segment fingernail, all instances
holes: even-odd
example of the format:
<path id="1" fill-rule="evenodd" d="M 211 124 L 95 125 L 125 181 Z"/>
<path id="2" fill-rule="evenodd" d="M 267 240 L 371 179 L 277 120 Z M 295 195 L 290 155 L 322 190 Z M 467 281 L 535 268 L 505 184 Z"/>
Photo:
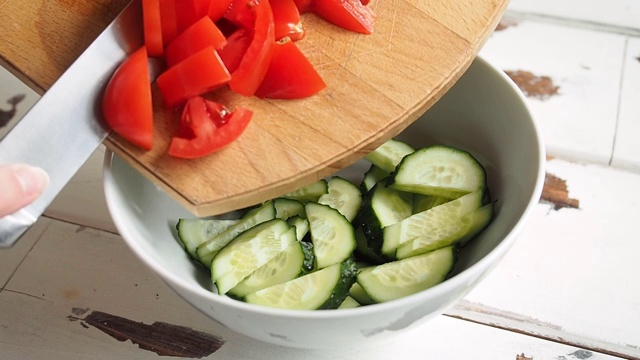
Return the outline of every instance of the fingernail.
<path id="1" fill-rule="evenodd" d="M 44 189 L 49 185 L 49 175 L 42 169 L 37 167 L 20 164 L 14 166 L 14 172 L 22 188 L 25 195 L 30 196 L 36 196 L 41 194 Z"/>

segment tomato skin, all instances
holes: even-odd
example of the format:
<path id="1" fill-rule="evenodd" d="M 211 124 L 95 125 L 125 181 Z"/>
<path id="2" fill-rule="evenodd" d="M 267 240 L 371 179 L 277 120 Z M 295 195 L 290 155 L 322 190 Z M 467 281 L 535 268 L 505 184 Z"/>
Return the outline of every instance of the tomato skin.
<path id="1" fill-rule="evenodd" d="M 160 3 L 159 0 L 142 0 L 143 24 L 144 41 L 149 56 L 163 56 L 164 45 L 162 36 L 161 15 Z"/>
<path id="2" fill-rule="evenodd" d="M 165 47 L 177 36 L 178 32 L 177 26 L 177 22 L 175 10 L 175 0 L 159 0 L 160 10 L 160 18 L 162 33 L 162 37 L 163 43 Z"/>
<path id="3" fill-rule="evenodd" d="M 209 46 L 175 65 L 164 72 L 157 78 L 156 83 L 163 96 L 164 100 L 169 107 L 175 107 L 180 105 L 190 98 L 199 95 L 217 88 L 229 82 L 231 76 L 217 53 L 213 47 Z"/>
<path id="4" fill-rule="evenodd" d="M 299 12 L 294 0 L 270 0 L 274 20 L 275 36 L 276 40 L 279 40 L 285 37 L 289 37 L 291 40 L 296 41 L 302 39 L 304 36 L 304 31 Z"/>
<path id="5" fill-rule="evenodd" d="M 277 43 L 272 60 L 266 75 L 262 83 L 255 93 L 256 96 L 261 98 L 284 99 L 298 99 L 312 96 L 326 87 L 326 85 L 321 77 L 307 58 L 299 49 L 294 42 L 286 37 Z"/>
<path id="6" fill-rule="evenodd" d="M 373 26 L 375 15 L 371 9 L 363 4 L 360 0 L 313 0 L 310 5 L 310 11 L 321 17 L 325 20 L 335 25 L 351 31 L 370 35 L 373 31 Z"/>
<path id="7" fill-rule="evenodd" d="M 102 111 L 106 122 L 113 131 L 131 143 L 143 149 L 148 150 L 152 148 L 153 138 L 153 112 L 147 51 L 146 47 L 142 46 L 128 57 L 123 62 L 115 71 L 107 85 L 102 100 Z"/>
<path id="8" fill-rule="evenodd" d="M 169 149 L 169 155 L 185 159 L 193 159 L 202 157 L 223 149 L 237 139 L 246 129 L 252 117 L 252 112 L 244 108 L 238 108 L 231 113 L 218 103 L 206 100 L 199 96 L 188 99 L 182 114 L 178 132 L 172 139 Z"/>
<path id="9" fill-rule="evenodd" d="M 233 73 L 238 67 L 252 40 L 252 32 L 246 29 L 240 28 L 229 36 L 225 45 L 218 51 L 219 55 L 229 72 Z"/>
<path id="10" fill-rule="evenodd" d="M 214 22 L 220 19 L 226 14 L 230 7 L 233 0 L 212 0 L 209 7 L 208 11 L 208 15 Z"/>
<path id="11" fill-rule="evenodd" d="M 253 1 L 247 0 L 232 0 L 228 9 L 226 13 L 224 14 L 224 18 L 236 26 L 241 28 L 248 29 L 253 29 L 256 20 L 255 14 L 251 9 Z"/>
<path id="12" fill-rule="evenodd" d="M 208 46 L 212 46 L 216 50 L 222 47 L 226 42 L 226 38 L 214 23 L 208 16 L 204 16 L 176 37 L 165 49 L 165 58 L 168 66 L 170 67 L 176 64 Z"/>
<path id="13" fill-rule="evenodd" d="M 268 0 L 244 0 L 255 15 L 255 22 L 253 34 L 253 38 L 237 69 L 232 73 L 232 77 L 229 83 L 230 88 L 237 93 L 247 96 L 252 96 L 260 85 L 265 76 L 275 48 L 275 33 L 273 17 L 270 4 Z"/>

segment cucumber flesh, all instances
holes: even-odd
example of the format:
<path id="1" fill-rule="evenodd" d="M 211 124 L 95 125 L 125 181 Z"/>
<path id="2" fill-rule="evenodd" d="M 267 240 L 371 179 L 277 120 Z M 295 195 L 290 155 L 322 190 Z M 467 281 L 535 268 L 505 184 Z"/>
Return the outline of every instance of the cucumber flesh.
<path id="1" fill-rule="evenodd" d="M 216 254 L 236 237 L 241 233 L 256 225 L 275 218 L 275 209 L 272 201 L 267 201 L 260 206 L 251 210 L 240 219 L 237 223 L 230 226 L 225 230 L 209 239 L 196 249 L 196 253 L 201 262 L 207 267 L 210 267 L 211 262 Z"/>
<path id="2" fill-rule="evenodd" d="M 350 296 L 347 296 L 343 302 L 342 302 L 338 308 L 339 309 L 343 309 L 356 308 L 361 306 L 361 304 L 359 303 L 354 299 Z"/>
<path id="3" fill-rule="evenodd" d="M 294 216 L 287 219 L 287 223 L 291 226 L 296 228 L 296 236 L 299 241 L 304 241 L 309 231 L 310 226 L 309 225 L 309 221 L 305 218 L 298 216 Z"/>
<path id="4" fill-rule="evenodd" d="M 378 167 L 389 172 L 395 171 L 396 167 L 406 155 L 413 153 L 415 150 L 408 144 L 395 139 L 390 139 L 376 149 L 365 156 L 365 158 Z"/>
<path id="5" fill-rule="evenodd" d="M 349 292 L 349 296 L 356 300 L 359 304 L 364 305 L 370 305 L 375 303 L 375 302 L 366 292 L 359 283 L 355 282 L 351 287 Z"/>
<path id="6" fill-rule="evenodd" d="M 304 212 L 304 204 L 299 201 L 294 199 L 281 197 L 273 200 L 274 207 L 276 212 L 276 217 L 286 220 L 291 217 L 296 216 L 305 217 Z"/>
<path id="7" fill-rule="evenodd" d="M 352 256 L 356 246 L 355 233 L 352 224 L 337 210 L 329 206 L 313 202 L 308 202 L 305 206 L 306 213 L 309 221 L 311 238 L 316 259 L 316 265 L 320 269 L 345 261 Z"/>
<path id="8" fill-rule="evenodd" d="M 244 300 L 248 303 L 278 308 L 306 310 L 325 309 L 335 309 L 340 306 L 348 295 L 350 288 L 355 281 L 357 269 L 352 258 L 342 263 L 338 263 L 286 282 L 263 289 L 245 296 Z"/>
<path id="9" fill-rule="evenodd" d="M 395 257 L 397 248 L 403 244 L 413 240 L 419 237 L 429 237 L 437 239 L 433 241 L 443 241 L 454 235 L 458 227 L 457 223 L 460 218 L 472 212 L 476 209 L 482 206 L 482 191 L 476 191 L 441 205 L 437 206 L 425 211 L 411 216 L 399 222 L 389 226 L 383 229 L 383 241 L 381 251 L 382 254 L 388 257 Z"/>
<path id="10" fill-rule="evenodd" d="M 323 195 L 318 199 L 318 203 L 331 206 L 337 210 L 349 221 L 353 221 L 357 214 L 362 204 L 362 194 L 359 188 L 350 181 L 338 176 L 334 176 L 327 181 L 327 193 Z"/>
<path id="11" fill-rule="evenodd" d="M 179 240 L 183 245 L 185 250 L 193 260 L 201 261 L 196 252 L 198 246 L 230 227 L 231 225 L 235 225 L 239 220 L 233 219 L 179 219 L 176 228 Z M 211 264 L 203 264 L 208 268 Z"/>
<path id="12" fill-rule="evenodd" d="M 253 292 L 294 279 L 313 270 L 313 255 L 310 247 L 306 252 L 304 247 L 310 244 L 295 241 L 285 250 L 254 271 L 240 282 L 227 293 L 240 299 L 241 298 Z M 312 258 L 307 259 L 308 255 Z"/>
<path id="13" fill-rule="evenodd" d="M 446 224 L 446 228 L 439 228 L 438 231 L 439 236 L 435 236 L 431 234 L 426 234 L 401 245 L 396 252 L 396 258 L 403 259 L 422 254 L 436 249 L 442 247 L 458 243 L 462 246 L 466 243 L 489 224 L 493 215 L 493 202 L 459 218 L 458 221 L 453 221 Z"/>
<path id="14" fill-rule="evenodd" d="M 388 178 L 391 172 L 384 170 L 376 165 L 372 164 L 368 171 L 364 175 L 362 182 L 360 186 L 363 192 L 367 192 L 373 188 L 377 183 L 384 179 Z"/>
<path id="15" fill-rule="evenodd" d="M 294 191 L 288 193 L 282 196 L 283 197 L 297 200 L 303 203 L 309 202 L 310 201 L 317 202 L 320 197 L 328 192 L 328 185 L 326 179 L 321 179 L 317 181 L 307 185 Z"/>
<path id="16" fill-rule="evenodd" d="M 231 242 L 216 254 L 211 264 L 211 279 L 216 285 L 219 294 L 224 294 L 235 286 L 246 277 L 287 249 L 293 242 L 297 241 L 295 234 L 295 229 L 291 228 L 284 220 L 277 218 L 255 226 L 239 235 Z"/>
<path id="17" fill-rule="evenodd" d="M 449 246 L 425 254 L 366 268 L 360 270 L 357 276 L 357 282 L 362 287 L 372 300 L 378 303 L 390 301 L 413 294 L 427 289 L 443 281 L 453 268 L 457 259 L 454 246 Z"/>
<path id="18" fill-rule="evenodd" d="M 441 205 L 451 200 L 453 200 L 447 197 L 427 195 L 421 194 L 414 194 L 413 199 L 413 214 L 428 210 L 436 206 Z"/>
<path id="19" fill-rule="evenodd" d="M 450 198 L 456 198 L 465 194 L 486 188 L 486 176 L 484 168 L 470 153 L 449 147 L 436 145 L 418 150 L 411 154 L 406 156 L 398 166 L 396 171 L 389 178 L 389 186 L 398 190 L 422 194 L 440 196 Z"/>

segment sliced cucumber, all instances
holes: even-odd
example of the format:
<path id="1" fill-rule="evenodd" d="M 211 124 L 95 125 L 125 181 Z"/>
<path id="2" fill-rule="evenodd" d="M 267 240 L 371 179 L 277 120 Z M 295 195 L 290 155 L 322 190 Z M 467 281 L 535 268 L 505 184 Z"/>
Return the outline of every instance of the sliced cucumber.
<path id="1" fill-rule="evenodd" d="M 213 237 L 225 230 L 232 225 L 234 225 L 240 220 L 234 219 L 225 220 L 221 219 L 179 219 L 176 228 L 180 242 L 182 243 L 186 252 L 195 260 L 200 261 L 200 258 L 197 256 L 196 251 L 197 247 L 201 245 Z M 206 264 L 202 264 L 208 267 L 210 266 L 210 262 Z"/>
<path id="2" fill-rule="evenodd" d="M 428 195 L 418 194 L 414 194 L 413 199 L 413 214 L 428 210 L 436 206 L 444 204 L 452 199 L 445 197 Z"/>
<path id="3" fill-rule="evenodd" d="M 425 254 L 366 268 L 360 270 L 357 276 L 357 282 L 375 302 L 379 303 L 393 300 L 425 290 L 443 281 L 453 268 L 456 261 L 456 254 L 454 246 L 449 246 Z"/>
<path id="4" fill-rule="evenodd" d="M 296 216 L 305 217 L 304 212 L 304 204 L 299 201 L 294 199 L 281 197 L 273 200 L 274 205 L 276 213 L 276 217 L 286 220 L 291 217 Z"/>
<path id="5" fill-rule="evenodd" d="M 200 260 L 205 266 L 210 267 L 211 262 L 216 254 L 237 236 L 241 233 L 256 225 L 266 221 L 274 219 L 276 214 L 274 206 L 272 201 L 268 201 L 249 211 L 235 224 L 230 226 L 225 230 L 209 239 L 197 248 L 196 254 Z"/>
<path id="6" fill-rule="evenodd" d="M 347 220 L 352 221 L 356 216 L 362 203 L 362 194 L 359 188 L 350 181 L 338 176 L 333 176 L 327 182 L 327 193 L 323 195 L 318 199 L 318 203 L 331 206 L 340 212 Z"/>
<path id="7" fill-rule="evenodd" d="M 325 179 L 321 179 L 317 181 L 294 191 L 287 193 L 281 197 L 294 199 L 304 203 L 311 201 L 317 202 L 320 197 L 321 196 L 327 193 L 328 187 L 327 181 Z"/>
<path id="8" fill-rule="evenodd" d="M 296 236 L 299 241 L 304 241 L 306 237 L 309 232 L 309 221 L 305 218 L 298 216 L 294 216 L 287 219 L 287 223 L 291 226 L 295 227 L 296 231 Z"/>
<path id="9" fill-rule="evenodd" d="M 404 158 L 395 171 L 389 178 L 389 186 L 395 189 L 410 192 L 452 198 L 456 198 L 465 194 L 486 188 L 486 176 L 484 168 L 470 153 L 449 147 L 436 145 L 418 150 Z"/>
<path id="10" fill-rule="evenodd" d="M 315 254 L 317 267 L 321 269 L 337 263 L 341 263 L 351 257 L 356 247 L 356 243 L 354 229 L 351 223 L 337 210 L 329 206 L 313 202 L 308 202 L 305 206 L 307 217 L 309 221 L 311 238 Z"/>
<path id="11" fill-rule="evenodd" d="M 359 303 L 354 299 L 350 296 L 347 296 L 343 302 L 338 307 L 338 309 L 343 309 L 356 308 L 361 306 L 361 304 Z"/>
<path id="12" fill-rule="evenodd" d="M 247 295 L 244 300 L 248 303 L 278 308 L 307 310 L 324 309 L 335 309 L 341 304 L 349 294 L 349 290 L 355 281 L 357 269 L 352 258 L 342 263 L 338 263 L 287 282 L 272 286 Z"/>
<path id="13" fill-rule="evenodd" d="M 359 283 L 355 282 L 351 287 L 349 292 L 349 296 L 356 300 L 359 304 L 364 305 L 370 305 L 375 303 L 375 302 L 366 292 Z"/>
<path id="14" fill-rule="evenodd" d="M 295 241 L 282 252 L 251 273 L 234 287 L 228 291 L 228 294 L 236 297 L 241 298 L 253 292 L 278 284 L 291 280 L 308 273 L 313 270 L 313 253 L 310 244 Z"/>
<path id="15" fill-rule="evenodd" d="M 394 139 L 390 139 L 373 151 L 365 156 L 365 158 L 375 165 L 386 171 L 391 172 L 395 170 L 397 166 L 405 156 L 414 152 L 414 148 L 404 142 Z"/>
<path id="16" fill-rule="evenodd" d="M 216 254 L 211 264 L 211 280 L 216 284 L 219 294 L 224 294 L 235 286 L 246 277 L 287 249 L 292 243 L 296 242 L 295 229 L 291 228 L 284 220 L 276 218 L 257 225 L 240 234 Z"/>
<path id="17" fill-rule="evenodd" d="M 375 185 L 382 180 L 388 178 L 391 172 L 384 170 L 376 165 L 372 164 L 368 171 L 364 175 L 362 182 L 360 186 L 363 192 L 367 192 L 372 189 Z"/>
<path id="18" fill-rule="evenodd" d="M 461 217 L 456 221 L 449 221 L 439 227 L 436 231 L 427 233 L 399 246 L 396 252 L 396 258 L 403 259 L 422 254 L 438 248 L 458 243 L 463 246 L 472 238 L 489 224 L 493 215 L 493 202 L 475 210 L 468 214 Z"/>
<path id="19" fill-rule="evenodd" d="M 355 228 L 356 248 L 354 254 L 357 260 L 366 261 L 372 264 L 381 264 L 387 261 L 386 259 L 379 255 L 379 246 L 377 253 L 373 248 L 369 246 L 367 239 L 361 226 Z"/>
<path id="20" fill-rule="evenodd" d="M 395 257 L 397 248 L 401 245 L 420 237 L 430 237 L 436 241 L 448 241 L 450 237 L 455 236 L 455 232 L 459 227 L 458 222 L 460 218 L 472 212 L 482 206 L 482 191 L 476 191 L 428 210 L 411 216 L 399 222 L 389 226 L 383 229 L 383 242 L 381 250 L 382 254 L 388 257 Z"/>

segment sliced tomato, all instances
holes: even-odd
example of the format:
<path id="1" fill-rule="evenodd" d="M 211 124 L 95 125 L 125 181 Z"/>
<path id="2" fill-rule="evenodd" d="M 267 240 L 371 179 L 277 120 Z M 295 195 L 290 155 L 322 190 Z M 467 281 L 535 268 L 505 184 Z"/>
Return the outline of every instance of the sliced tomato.
<path id="1" fill-rule="evenodd" d="M 247 29 L 253 29 L 255 22 L 255 14 L 252 10 L 252 3 L 256 2 L 257 4 L 258 0 L 253 1 L 247 0 L 232 0 L 227 12 L 224 14 L 224 18 L 236 26 Z"/>
<path id="2" fill-rule="evenodd" d="M 210 4 L 208 11 L 208 15 L 214 22 L 219 20 L 226 14 L 229 9 L 231 5 L 233 0 L 212 0 Z"/>
<path id="3" fill-rule="evenodd" d="M 170 68 L 164 72 L 157 78 L 156 83 L 167 105 L 171 107 L 175 107 L 180 105 L 190 98 L 199 95 L 217 88 L 229 82 L 231 76 L 214 48 L 210 46 L 198 52 Z"/>
<path id="4" fill-rule="evenodd" d="M 294 4 L 295 3 L 297 8 L 298 8 L 299 13 L 305 13 L 311 11 L 311 4 L 313 0 L 294 0 Z"/>
<path id="5" fill-rule="evenodd" d="M 274 28 L 276 41 L 288 36 L 291 40 L 296 41 L 302 39 L 304 36 L 303 26 L 300 18 L 300 14 L 294 0 L 270 0 L 274 21 Z"/>
<path id="6" fill-rule="evenodd" d="M 210 46 L 217 50 L 221 48 L 226 42 L 226 38 L 214 23 L 208 16 L 204 16 L 180 34 L 169 44 L 165 50 L 165 58 L 168 66 L 170 67 L 176 64 L 203 49 Z"/>
<path id="7" fill-rule="evenodd" d="M 238 67 L 252 40 L 252 32 L 246 29 L 240 28 L 229 36 L 225 45 L 218 51 L 219 55 L 229 72 L 233 73 Z"/>
<path id="8" fill-rule="evenodd" d="M 164 48 L 162 33 L 161 19 L 160 4 L 159 0 L 142 0 L 143 24 L 144 40 L 148 55 L 151 56 L 162 56 Z"/>
<path id="9" fill-rule="evenodd" d="M 249 109 L 238 108 L 231 113 L 221 104 L 197 96 L 189 99 L 185 105 L 181 118 L 178 133 L 172 139 L 169 150 L 169 155 L 176 157 L 188 159 L 199 158 L 220 150 L 232 143 L 245 131 L 252 117 L 252 113 Z"/>
<path id="10" fill-rule="evenodd" d="M 311 63 L 307 58 L 299 49 L 294 42 L 286 37 L 277 43 L 272 60 L 266 75 L 262 83 L 255 93 L 255 95 L 261 98 L 288 99 L 298 99 L 308 97 L 315 94 L 326 87 L 326 85 Z"/>
<path id="11" fill-rule="evenodd" d="M 247 2 L 247 4 L 255 15 L 255 21 L 252 40 L 238 67 L 233 73 L 229 85 L 232 90 L 242 95 L 248 96 L 252 96 L 264 78 L 271 60 L 275 46 L 275 33 L 274 28 L 273 15 L 270 4 L 268 0 L 242 0 Z"/>
<path id="12" fill-rule="evenodd" d="M 299 7 L 303 8 L 307 11 L 314 13 L 329 22 L 344 29 L 365 34 L 372 34 L 374 27 L 373 27 L 375 15 L 371 9 L 360 0 L 296 0 Z"/>
<path id="13" fill-rule="evenodd" d="M 165 47 L 178 35 L 177 22 L 175 8 L 175 4 L 176 0 L 159 0 L 160 10 L 160 18 L 162 33 L 162 39 Z"/>
<path id="14" fill-rule="evenodd" d="M 102 111 L 106 122 L 113 131 L 121 136 L 126 140 L 139 147 L 146 150 L 151 149 L 153 140 L 153 112 L 147 49 L 143 46 L 130 55 L 118 68 L 112 76 L 106 87 L 102 102 Z"/>
<path id="15" fill-rule="evenodd" d="M 211 2 L 217 2 L 220 0 L 193 0 L 194 2 L 195 13 L 196 19 L 199 19 L 205 16 L 208 16 L 208 12 L 210 5 Z"/>
<path id="16" fill-rule="evenodd" d="M 176 23 L 177 23 L 178 34 L 185 30 L 195 22 L 200 19 L 198 5 L 196 0 L 176 0 L 175 3 Z"/>

